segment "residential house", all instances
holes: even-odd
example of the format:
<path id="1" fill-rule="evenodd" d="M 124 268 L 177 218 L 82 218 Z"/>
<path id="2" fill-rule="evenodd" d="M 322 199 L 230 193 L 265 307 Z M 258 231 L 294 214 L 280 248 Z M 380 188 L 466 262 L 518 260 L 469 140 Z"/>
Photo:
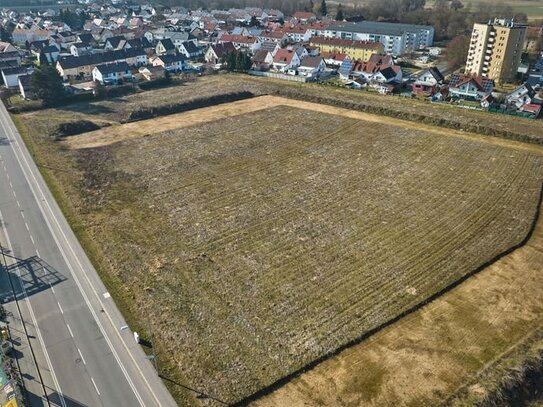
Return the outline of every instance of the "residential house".
<path id="1" fill-rule="evenodd" d="M 340 67 L 346 58 L 348 58 L 347 54 L 339 53 L 335 53 L 321 52 L 319 55 L 323 58 L 327 66 L 332 68 L 336 68 L 336 69 Z"/>
<path id="2" fill-rule="evenodd" d="M 1 74 L 3 81 L 4 85 L 8 88 L 18 88 L 18 77 L 32 72 L 25 67 L 14 67 L 12 68 L 4 68 L 1 70 Z"/>
<path id="3" fill-rule="evenodd" d="M 307 56 L 302 59 L 301 60 L 300 64 L 297 69 L 299 75 L 309 77 L 317 77 L 321 75 L 325 71 L 326 67 L 324 60 L 321 56 Z"/>
<path id="4" fill-rule="evenodd" d="M 523 105 L 527 104 L 531 104 L 536 97 L 536 93 L 530 84 L 526 83 L 518 87 L 512 92 L 505 96 L 505 101 L 508 107 L 514 107 L 519 110 Z"/>
<path id="5" fill-rule="evenodd" d="M 340 79 L 345 80 L 349 80 L 350 77 L 354 67 L 353 61 L 346 55 L 338 69 L 338 73 L 340 77 Z"/>
<path id="6" fill-rule="evenodd" d="M 537 118 L 539 117 L 543 107 L 541 104 L 532 103 L 528 103 L 523 105 L 520 109 L 521 112 L 528 113 L 530 114 L 532 118 Z"/>
<path id="7" fill-rule="evenodd" d="M 18 83 L 19 89 L 21 96 L 25 99 L 32 99 L 34 98 L 34 94 L 31 85 L 31 79 L 32 75 L 31 74 L 28 74 L 24 75 L 20 75 L 18 78 Z"/>
<path id="8" fill-rule="evenodd" d="M 152 66 L 160 66 L 170 72 L 178 72 L 187 69 L 186 59 L 187 59 L 184 55 L 180 54 L 166 54 L 157 56 L 152 59 Z"/>
<path id="9" fill-rule="evenodd" d="M 443 83 L 444 78 L 438 68 L 433 67 L 423 71 L 416 77 L 415 81 L 412 85 L 412 91 L 414 95 L 421 96 L 429 96 L 433 95 L 439 85 Z"/>
<path id="10" fill-rule="evenodd" d="M 106 39 L 104 45 L 104 49 L 108 51 L 120 49 L 119 46 L 121 42 L 126 40 L 125 36 L 113 36 Z"/>
<path id="11" fill-rule="evenodd" d="M 193 42 L 189 41 L 182 43 L 178 48 L 178 52 L 185 56 L 186 58 L 191 59 L 196 58 L 202 55 L 202 51 L 201 48 L 197 47 Z"/>
<path id="12" fill-rule="evenodd" d="M 13 52 L 17 52 L 18 50 L 17 48 L 10 43 L 8 42 L 4 42 L 0 41 L 0 53 Z"/>
<path id="13" fill-rule="evenodd" d="M 20 66 L 21 62 L 21 57 L 18 51 L 12 51 L 8 52 L 0 53 L 0 66 Z"/>
<path id="14" fill-rule="evenodd" d="M 44 56 L 47 61 L 47 63 L 52 64 L 57 62 L 59 58 L 60 54 L 60 49 L 55 45 L 47 45 L 41 49 L 41 52 L 37 55 L 38 61 L 41 65 L 43 63 L 42 59 Z"/>
<path id="15" fill-rule="evenodd" d="M 480 100 L 486 95 L 492 92 L 494 85 L 494 80 L 489 79 L 478 76 L 470 76 L 458 74 L 453 74 L 449 82 L 449 96 L 465 99 L 471 99 Z"/>
<path id="16" fill-rule="evenodd" d="M 384 50 L 382 43 L 378 42 L 356 41 L 344 39 L 319 37 L 312 37 L 309 44 L 319 48 L 320 52 L 335 53 L 341 53 L 346 54 L 353 60 L 368 61 L 373 54 L 382 54 Z"/>
<path id="17" fill-rule="evenodd" d="M 175 45 L 173 43 L 170 39 L 162 39 L 157 42 L 157 44 L 155 48 L 155 53 L 158 55 L 171 54 L 175 54 L 177 50 L 176 49 Z"/>
<path id="18" fill-rule="evenodd" d="M 269 42 L 277 44 L 280 44 L 287 41 L 288 37 L 287 33 L 282 30 L 275 30 L 273 31 L 267 31 L 263 32 L 259 35 L 259 39 L 262 43 Z"/>
<path id="19" fill-rule="evenodd" d="M 159 79 L 165 77 L 165 70 L 163 67 L 159 66 L 146 66 L 144 67 L 140 67 L 138 70 L 141 75 L 144 79 L 149 81 Z"/>
<path id="20" fill-rule="evenodd" d="M 384 67 L 376 72 L 369 79 L 380 84 L 389 84 L 393 83 L 398 84 L 402 81 L 402 72 L 401 67 L 397 65 L 392 66 Z"/>
<path id="21" fill-rule="evenodd" d="M 273 54 L 269 51 L 264 49 L 259 49 L 252 58 L 253 63 L 252 68 L 256 70 L 266 71 L 272 66 L 274 58 Z"/>
<path id="22" fill-rule="evenodd" d="M 230 42 L 224 42 L 226 43 L 211 44 L 208 48 L 206 52 L 204 57 L 206 62 L 217 65 L 221 63 L 225 55 L 236 50 L 234 44 Z"/>
<path id="23" fill-rule="evenodd" d="M 231 42 L 238 50 L 242 50 L 253 54 L 260 48 L 261 44 L 259 37 L 238 35 L 225 34 L 220 37 L 217 43 Z"/>
<path id="24" fill-rule="evenodd" d="M 368 81 L 373 79 L 374 75 L 383 69 L 394 66 L 393 58 L 391 55 L 377 54 L 372 54 L 368 61 L 362 61 L 358 60 L 353 63 L 352 75 L 355 77 L 362 77 Z"/>
<path id="25" fill-rule="evenodd" d="M 93 49 L 91 45 L 90 44 L 80 43 L 73 43 L 70 47 L 70 51 L 71 55 L 78 56 L 84 55 L 92 53 Z"/>
<path id="26" fill-rule="evenodd" d="M 98 65 L 93 69 L 92 74 L 93 81 L 98 82 L 104 85 L 116 85 L 122 82 L 127 81 L 132 81 L 132 74 L 130 66 L 125 62 L 113 62 L 115 63 L 104 64 Z"/>
<path id="27" fill-rule="evenodd" d="M 312 12 L 298 11 L 293 14 L 293 18 L 304 23 L 314 21 L 318 20 L 316 14 Z"/>
<path id="28" fill-rule="evenodd" d="M 300 64 L 300 58 L 298 54 L 294 49 L 290 48 L 279 49 L 274 57 L 273 62 L 273 69 L 282 72 L 287 72 L 290 70 L 296 69 Z"/>
<path id="29" fill-rule="evenodd" d="M 35 25 L 31 28 L 24 27 L 16 27 L 12 33 L 12 38 L 14 43 L 19 44 L 25 44 L 26 42 L 30 42 L 40 40 L 47 40 L 50 34 L 49 30 L 41 29 Z"/>
<path id="30" fill-rule="evenodd" d="M 124 50 L 118 50 L 79 56 L 80 57 L 72 56 L 60 57 L 56 65 L 58 71 L 64 80 L 77 77 L 84 78 L 92 77 L 92 72 L 95 66 L 115 62 L 125 62 L 130 66 L 140 66 L 148 64 L 148 58 L 143 50 L 133 49 L 128 49 Z"/>
<path id="31" fill-rule="evenodd" d="M 94 38 L 90 32 L 84 32 L 79 34 L 78 34 L 76 38 L 76 42 L 87 44 L 91 45 L 94 41 Z"/>

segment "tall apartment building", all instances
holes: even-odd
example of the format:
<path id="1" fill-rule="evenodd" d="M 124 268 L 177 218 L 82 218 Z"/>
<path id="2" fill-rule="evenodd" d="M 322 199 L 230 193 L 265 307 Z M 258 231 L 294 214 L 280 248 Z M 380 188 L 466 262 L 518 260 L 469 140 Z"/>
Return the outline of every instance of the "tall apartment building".
<path id="1" fill-rule="evenodd" d="M 466 64 L 465 74 L 480 76 L 494 80 L 501 83 L 508 82 L 514 82 L 520 62 L 526 33 L 526 27 L 515 24 L 512 20 L 496 19 L 494 21 L 490 21 L 486 24 L 474 24 Z"/>

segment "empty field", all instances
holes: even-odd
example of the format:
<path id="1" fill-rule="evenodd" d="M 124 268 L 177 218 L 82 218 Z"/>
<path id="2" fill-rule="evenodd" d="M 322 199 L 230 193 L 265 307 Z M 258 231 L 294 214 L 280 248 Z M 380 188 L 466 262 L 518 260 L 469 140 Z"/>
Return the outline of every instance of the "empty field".
<path id="1" fill-rule="evenodd" d="M 76 173 L 62 176 L 71 184 L 65 186 L 82 218 L 108 262 L 108 268 L 132 296 L 132 313 L 152 322 L 163 355 L 169 355 L 187 384 L 229 403 L 238 401 L 382 324 L 434 294 L 523 239 L 535 213 L 543 168 L 540 156 L 521 149 L 512 149 L 465 137 L 457 137 L 449 130 L 416 130 L 391 119 L 379 122 L 312 110 L 278 105 L 183 128 L 183 115 L 177 115 L 181 128 L 161 132 L 158 125 L 150 135 L 92 148 L 63 150 L 74 162 Z"/>

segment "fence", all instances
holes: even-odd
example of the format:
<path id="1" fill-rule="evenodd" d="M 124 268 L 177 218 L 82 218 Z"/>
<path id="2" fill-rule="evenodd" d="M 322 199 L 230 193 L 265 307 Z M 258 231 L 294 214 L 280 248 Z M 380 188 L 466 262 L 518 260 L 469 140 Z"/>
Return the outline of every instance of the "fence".
<path id="1" fill-rule="evenodd" d="M 492 107 L 488 109 L 489 112 L 503 114 L 520 117 L 532 119 L 537 119 L 538 115 L 531 113 L 527 112 L 523 112 L 503 109 Z"/>
<path id="2" fill-rule="evenodd" d="M 269 77 L 278 79 L 291 81 L 298 82 L 303 82 L 303 83 L 316 81 L 316 79 L 314 78 L 310 78 L 302 76 L 288 75 L 279 73 L 265 72 L 261 71 L 249 70 L 248 72 L 250 75 L 259 76 Z"/>

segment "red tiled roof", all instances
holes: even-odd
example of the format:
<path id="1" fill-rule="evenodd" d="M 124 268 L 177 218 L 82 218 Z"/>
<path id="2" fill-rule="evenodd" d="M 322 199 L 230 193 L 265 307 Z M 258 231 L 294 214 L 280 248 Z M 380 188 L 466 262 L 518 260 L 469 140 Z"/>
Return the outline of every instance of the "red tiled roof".
<path id="1" fill-rule="evenodd" d="M 276 54 L 274 58 L 274 63 L 279 63 L 290 64 L 292 60 L 292 59 L 296 53 L 294 50 L 283 48 L 285 49 L 279 49 Z"/>
<path id="2" fill-rule="evenodd" d="M 256 42 L 257 40 L 256 38 L 252 36 L 236 35 L 229 34 L 225 34 L 220 37 L 220 42 L 226 42 L 239 43 L 252 44 Z"/>

